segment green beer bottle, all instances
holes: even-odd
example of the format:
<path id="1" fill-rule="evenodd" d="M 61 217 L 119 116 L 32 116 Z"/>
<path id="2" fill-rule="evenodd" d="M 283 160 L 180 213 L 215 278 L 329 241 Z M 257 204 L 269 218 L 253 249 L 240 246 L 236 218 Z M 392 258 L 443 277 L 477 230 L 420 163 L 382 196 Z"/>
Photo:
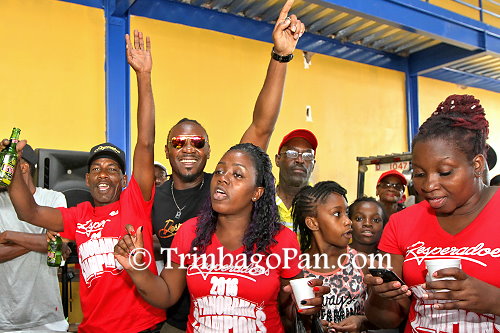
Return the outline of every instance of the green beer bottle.
<path id="1" fill-rule="evenodd" d="M 60 236 L 56 236 L 55 239 L 48 242 L 48 244 L 47 265 L 53 267 L 58 267 L 61 265 L 62 257 L 62 240 Z"/>
<path id="2" fill-rule="evenodd" d="M 10 137 L 10 142 L 9 146 L 2 151 L 0 155 L 0 186 L 9 186 L 11 182 L 13 175 L 18 159 L 16 148 L 16 146 L 19 140 L 20 130 L 19 128 L 13 128 L 12 133 Z"/>

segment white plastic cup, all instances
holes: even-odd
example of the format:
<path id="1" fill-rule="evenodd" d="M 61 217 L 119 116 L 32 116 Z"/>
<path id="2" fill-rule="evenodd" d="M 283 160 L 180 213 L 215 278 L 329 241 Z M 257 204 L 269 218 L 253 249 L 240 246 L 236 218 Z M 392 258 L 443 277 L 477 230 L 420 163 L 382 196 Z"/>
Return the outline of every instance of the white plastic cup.
<path id="1" fill-rule="evenodd" d="M 314 292 L 312 287 L 308 285 L 308 281 L 315 279 L 310 277 L 308 278 L 302 278 L 291 280 L 290 283 L 291 284 L 293 293 L 299 309 L 307 309 L 315 307 L 311 305 L 302 305 L 300 301 L 310 299 L 315 297 Z"/>
<path id="2" fill-rule="evenodd" d="M 425 281 L 429 281 L 452 280 L 456 279 L 452 277 L 447 277 L 439 278 L 433 277 L 434 272 L 442 269 L 455 267 L 461 269 L 461 259 L 437 259 L 425 260 L 425 264 L 427 268 L 428 273 Z"/>

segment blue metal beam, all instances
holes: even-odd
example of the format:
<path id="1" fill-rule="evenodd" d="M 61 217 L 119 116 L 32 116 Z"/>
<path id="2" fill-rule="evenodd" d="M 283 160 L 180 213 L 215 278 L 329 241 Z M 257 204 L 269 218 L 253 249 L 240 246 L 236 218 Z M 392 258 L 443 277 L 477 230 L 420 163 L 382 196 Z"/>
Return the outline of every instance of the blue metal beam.
<path id="1" fill-rule="evenodd" d="M 310 0 L 310 2 L 377 21 L 408 31 L 424 35 L 460 47 L 470 50 L 481 49 L 500 54 L 500 29 L 491 26 L 419 0 Z"/>
<path id="2" fill-rule="evenodd" d="M 267 42 L 271 42 L 271 36 L 273 27 L 269 24 L 230 14 L 221 13 L 213 10 L 174 1 L 164 0 L 153 0 L 149 1 L 137 1 L 130 10 L 130 14 L 175 23 L 182 24 L 198 28 L 207 29 Z"/>
<path id="3" fill-rule="evenodd" d="M 114 0 L 116 1 L 115 6 L 113 13 L 110 13 L 114 16 L 121 17 L 128 15 L 128 11 L 131 7 L 136 1 L 137 0 Z"/>
<path id="4" fill-rule="evenodd" d="M 436 79 L 443 81 L 455 83 L 459 85 L 484 89 L 500 93 L 500 80 L 490 78 L 476 75 L 464 72 L 449 68 L 444 68 L 423 75 L 423 76 Z"/>
<path id="5" fill-rule="evenodd" d="M 126 60 L 125 41 L 124 37 L 129 31 L 129 20 L 128 13 L 123 16 L 115 16 L 110 14 L 116 9 L 115 0 L 106 0 L 105 12 L 106 22 L 106 59 L 105 63 L 106 87 L 106 136 L 108 141 L 113 143 L 125 151 L 127 158 L 128 173 L 130 174 L 131 149 L 130 140 L 130 99 L 129 92 L 130 86 L 129 67 Z"/>
<path id="6" fill-rule="evenodd" d="M 130 14 L 206 29 L 271 43 L 273 25 L 268 23 L 203 8 L 175 1 L 157 0 L 153 1 L 138 1 L 130 8 Z M 402 57 L 349 43 L 343 43 L 337 40 L 309 33 L 305 33 L 299 41 L 298 48 L 303 50 L 341 58 L 390 69 L 402 71 L 406 69 L 406 60 Z"/>
<path id="7" fill-rule="evenodd" d="M 461 48 L 443 43 L 431 47 L 410 55 L 409 60 L 410 73 L 421 75 L 443 67 L 449 66 L 458 61 L 463 61 L 469 58 L 476 57 L 484 52 L 480 50 L 471 51 Z"/>
<path id="8" fill-rule="evenodd" d="M 500 86 L 496 80 L 450 69 L 441 69 L 457 61 L 476 56 L 482 53 L 500 54 L 500 30 L 485 24 L 418 0 L 310 0 L 310 2 L 370 19 L 395 27 L 446 42 L 416 53 L 407 58 L 349 43 L 343 43 L 337 40 L 310 33 L 305 33 L 298 44 L 298 49 L 405 72 L 405 78 L 408 150 L 410 150 L 413 138 L 417 133 L 419 124 L 418 75 L 424 76 L 458 84 L 500 92 Z M 107 138 L 126 151 L 130 163 L 131 150 L 130 141 L 129 69 L 126 62 L 123 35 L 129 31 L 128 13 L 136 15 L 220 32 L 271 43 L 272 24 L 170 0 L 105 0 L 106 22 L 106 80 L 107 102 Z M 66 1 L 98 7 L 102 0 L 68 0 Z"/>
<path id="9" fill-rule="evenodd" d="M 419 126 L 419 112 L 418 89 L 418 75 L 412 74 L 407 70 L 405 73 L 405 85 L 406 101 L 407 123 L 407 135 L 408 151 L 411 151 L 413 137 L 417 134 Z"/>
<path id="10" fill-rule="evenodd" d="M 104 7 L 103 0 L 58 0 L 60 1 L 78 4 L 91 7 L 103 9 Z"/>
<path id="11" fill-rule="evenodd" d="M 498 54 L 500 49 L 500 29 L 495 30 L 497 31 L 485 31 L 484 33 L 484 37 L 485 41 L 484 42 L 486 51 L 490 51 Z M 491 25 L 489 29 L 492 29 Z"/>

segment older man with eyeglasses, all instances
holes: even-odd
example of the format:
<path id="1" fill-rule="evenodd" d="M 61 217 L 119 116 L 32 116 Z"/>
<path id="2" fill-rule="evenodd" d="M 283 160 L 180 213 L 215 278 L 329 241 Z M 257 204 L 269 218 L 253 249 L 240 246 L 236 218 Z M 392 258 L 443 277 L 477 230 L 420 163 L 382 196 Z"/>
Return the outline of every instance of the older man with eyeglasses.
<path id="1" fill-rule="evenodd" d="M 379 202 L 383 205 L 386 213 L 388 217 L 393 214 L 405 208 L 403 204 L 401 203 L 404 195 L 405 187 L 407 184 L 407 180 L 403 174 L 396 170 L 391 170 L 383 173 L 379 178 L 377 184 L 376 190 L 376 194 L 379 198 Z"/>
<path id="2" fill-rule="evenodd" d="M 304 129 L 296 129 L 286 135 L 279 146 L 275 159 L 276 166 L 280 169 L 279 174 L 279 179 L 276 191 L 276 202 L 280 216 L 280 220 L 284 225 L 293 230 L 293 221 L 291 213 L 291 208 L 293 199 L 300 189 L 309 184 L 309 182 L 315 163 L 315 156 L 318 142 L 315 136 L 311 131 Z"/>

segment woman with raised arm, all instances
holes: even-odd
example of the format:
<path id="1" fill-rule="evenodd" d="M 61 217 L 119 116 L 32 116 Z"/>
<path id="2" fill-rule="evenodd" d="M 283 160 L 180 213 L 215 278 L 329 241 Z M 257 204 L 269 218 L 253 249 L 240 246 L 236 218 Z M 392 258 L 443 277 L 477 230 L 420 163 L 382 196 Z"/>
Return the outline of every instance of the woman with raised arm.
<path id="1" fill-rule="evenodd" d="M 383 282 L 381 278 L 367 275 L 364 280 L 371 288 L 367 305 L 367 317 L 381 327 L 397 327 L 404 319 L 409 318 L 404 332 L 500 332 L 500 259 L 500 238 L 498 234 L 498 208 L 500 204 L 500 195 L 498 188 L 485 185 L 482 180 L 487 149 L 488 124 L 484 110 L 479 101 L 470 95 L 450 95 L 422 125 L 412 144 L 413 182 L 416 190 L 425 200 L 391 216 L 379 244 L 379 250 L 390 254 L 392 269 L 406 282 Z M 426 271 L 425 261 L 433 259 L 461 259 L 461 268 L 445 268 L 430 274 Z"/>
<path id="2" fill-rule="evenodd" d="M 174 237 L 182 224 L 192 218 L 197 216 L 205 199 L 209 194 L 209 184 L 212 178 L 212 173 L 205 169 L 207 162 L 211 155 L 211 148 L 209 138 L 209 128 L 205 129 L 203 125 L 194 119 L 183 118 L 170 129 L 166 137 L 165 152 L 171 167 L 171 178 L 157 189 L 152 212 L 153 227 L 162 248 L 170 248 Z M 279 114 L 282 100 L 288 63 L 292 58 L 293 53 L 298 42 L 305 29 L 304 25 L 294 14 L 289 14 L 294 1 L 288 0 L 283 6 L 272 32 L 273 48 L 269 50 L 269 60 L 266 76 L 253 111 L 251 121 L 241 138 L 240 143 L 252 143 L 266 151 Z M 167 309 L 167 321 L 161 332 L 177 332 L 186 330 L 190 304 L 189 294 L 186 290 L 178 303 Z M 239 115 L 227 120 L 230 122 L 247 121 L 244 109 L 234 112 Z M 236 104 L 234 110 L 239 110 Z"/>

